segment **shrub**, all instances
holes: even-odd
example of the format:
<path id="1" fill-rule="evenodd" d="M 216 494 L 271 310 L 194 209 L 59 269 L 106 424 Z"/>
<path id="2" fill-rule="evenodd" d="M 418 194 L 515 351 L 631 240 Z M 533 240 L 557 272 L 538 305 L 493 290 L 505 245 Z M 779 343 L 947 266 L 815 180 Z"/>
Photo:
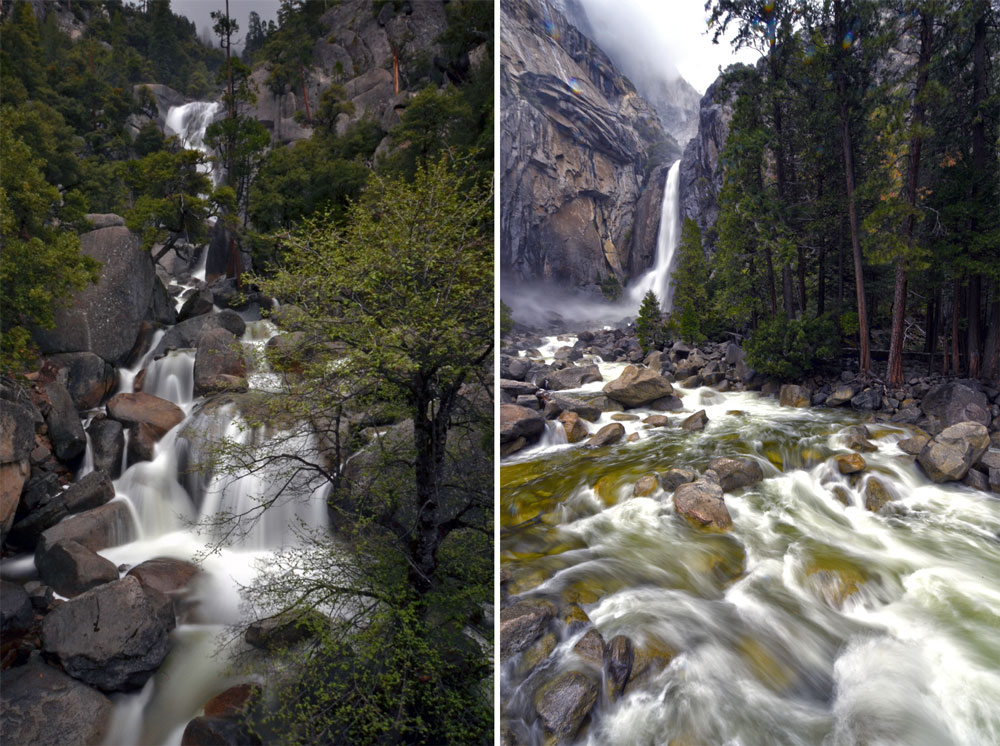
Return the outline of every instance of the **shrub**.
<path id="1" fill-rule="evenodd" d="M 835 359 L 838 349 L 838 337 L 836 323 L 827 316 L 798 320 L 789 320 L 783 315 L 772 321 L 762 323 L 745 344 L 748 365 L 759 372 L 784 380 L 798 380 L 814 371 L 823 363 Z"/>

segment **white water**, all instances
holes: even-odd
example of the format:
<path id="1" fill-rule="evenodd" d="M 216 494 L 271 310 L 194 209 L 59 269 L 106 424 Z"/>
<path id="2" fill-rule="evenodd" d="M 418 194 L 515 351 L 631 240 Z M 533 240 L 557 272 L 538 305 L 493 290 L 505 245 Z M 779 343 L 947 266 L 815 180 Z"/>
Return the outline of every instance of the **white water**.
<path id="1" fill-rule="evenodd" d="M 209 157 L 213 155 L 212 151 L 204 142 L 205 131 L 221 107 L 220 102 L 200 102 L 196 101 L 170 108 L 165 119 L 165 126 L 169 134 L 177 135 L 186 149 L 198 150 Z M 212 177 L 214 183 L 218 184 L 219 178 L 218 171 L 209 163 L 199 168 L 202 172 Z"/>
<path id="2" fill-rule="evenodd" d="M 680 160 L 673 163 L 668 172 L 664 188 L 654 265 L 648 272 L 633 283 L 626 291 L 630 306 L 637 310 L 645 294 L 650 290 L 654 291 L 659 299 L 662 310 L 670 310 L 672 299 L 671 271 L 679 236 L 679 174 Z"/>
<path id="3" fill-rule="evenodd" d="M 726 393 L 700 388 L 683 390 L 684 412 L 669 412 L 670 428 L 647 428 L 640 419 L 621 423 L 640 440 L 595 450 L 565 443 L 554 425 L 539 444 L 504 461 L 501 470 L 501 555 L 514 593 L 563 605 L 575 598 L 606 641 L 622 633 L 640 647 L 655 644 L 674 651 L 667 667 L 614 703 L 602 693 L 578 742 L 593 746 L 621 744 L 687 744 L 839 746 L 988 746 L 1000 740 L 1000 500 L 957 484 L 935 485 L 895 446 L 910 430 L 877 422 L 869 425 L 877 452 L 863 454 L 869 467 L 857 482 L 840 474 L 831 457 L 845 451 L 845 429 L 862 419 L 853 411 L 786 408 L 752 393 Z M 675 511 L 670 494 L 658 489 L 649 497 L 632 497 L 632 485 L 644 474 L 680 465 L 703 470 L 711 457 L 745 455 L 760 462 L 766 479 L 757 485 L 724 495 L 734 526 L 724 536 L 693 530 Z M 505 720 L 528 744 L 544 741 L 534 708 L 536 688 L 564 670 L 589 671 L 572 649 L 582 632 L 562 636 L 553 654 L 527 679 L 515 658 L 500 673 Z M 864 488 L 874 476 L 898 498 L 877 515 L 864 508 Z M 680 419 L 702 408 L 710 420 L 704 431 L 689 434 L 676 427 Z M 622 365 L 601 367 L 607 380 L 617 377 Z M 606 412 L 591 432 L 613 420 Z"/>

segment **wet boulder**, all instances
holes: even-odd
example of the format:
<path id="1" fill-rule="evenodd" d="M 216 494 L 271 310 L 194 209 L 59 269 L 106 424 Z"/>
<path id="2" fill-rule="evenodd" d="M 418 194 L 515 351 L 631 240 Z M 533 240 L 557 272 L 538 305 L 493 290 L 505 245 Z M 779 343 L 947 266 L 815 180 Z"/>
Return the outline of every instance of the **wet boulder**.
<path id="1" fill-rule="evenodd" d="M 171 402 L 147 393 L 120 393 L 107 402 L 107 413 L 109 417 L 122 423 L 127 426 L 148 425 L 151 433 L 160 438 L 184 419 L 183 411 Z"/>
<path id="2" fill-rule="evenodd" d="M 521 447 L 538 439 L 545 428 L 545 420 L 537 411 L 514 404 L 501 404 L 500 409 L 500 439 L 501 447 L 514 444 L 521 441 Z"/>
<path id="3" fill-rule="evenodd" d="M 806 387 L 790 384 L 785 384 L 781 386 L 779 394 L 779 402 L 781 406 L 794 407 L 801 408 L 810 406 L 811 402 L 811 391 Z"/>
<path id="4" fill-rule="evenodd" d="M 680 423 L 680 427 L 685 430 L 692 431 L 699 431 L 704 429 L 709 420 L 705 410 L 699 410 L 685 419 Z"/>
<path id="5" fill-rule="evenodd" d="M 605 643 L 599 631 L 594 628 L 590 628 L 586 633 L 573 647 L 573 651 L 582 658 L 598 666 L 603 666 L 606 649 Z"/>
<path id="6" fill-rule="evenodd" d="M 991 420 L 989 402 L 985 394 L 981 391 L 976 383 L 971 381 L 951 381 L 932 387 L 924 396 L 920 405 L 929 422 L 927 429 L 932 433 L 936 433 L 961 422 L 972 422 L 988 426 Z"/>
<path id="7" fill-rule="evenodd" d="M 34 619 L 33 607 L 28 593 L 23 587 L 15 583 L 0 579 L 0 632 L 5 638 L 12 635 L 23 632 L 29 629 Z"/>
<path id="8" fill-rule="evenodd" d="M 40 577 L 60 595 L 71 598 L 79 595 L 93 588 L 118 579 L 119 575 L 116 567 L 113 563 L 75 541 L 69 540 L 55 543 L 47 552 L 39 556 L 36 564 Z"/>
<path id="9" fill-rule="evenodd" d="M 639 478 L 633 486 L 633 496 L 639 497 L 648 496 L 654 493 L 659 486 L 658 478 L 656 474 L 647 474 Z"/>
<path id="10" fill-rule="evenodd" d="M 867 439 L 871 437 L 871 434 L 867 427 L 863 425 L 848 427 L 844 433 L 845 446 L 852 450 L 860 452 L 875 452 L 879 449 Z"/>
<path id="11" fill-rule="evenodd" d="M 112 703 L 106 696 L 36 658 L 24 665 L 5 671 L 0 679 L 2 694 L 2 714 L 0 718 L 0 742 L 11 745 L 52 746 L 89 746 L 102 743 L 110 721 Z"/>
<path id="12" fill-rule="evenodd" d="M 95 471 L 85 476 L 65 490 L 56 492 L 47 498 L 14 524 L 10 532 L 9 540 L 16 546 L 27 547 L 34 546 L 42 532 L 58 523 L 67 516 L 101 506 L 110 501 L 115 495 L 114 487 L 109 476 L 105 472 Z"/>
<path id="13" fill-rule="evenodd" d="M 76 541 L 89 549 L 95 551 L 127 543 L 135 538 L 135 531 L 132 516 L 125 502 L 113 501 L 99 507 L 74 515 L 47 529 L 41 534 L 35 551 L 36 561 L 58 542 L 69 540 Z"/>
<path id="14" fill-rule="evenodd" d="M 594 448 L 614 444 L 622 440 L 625 434 L 625 428 L 621 423 L 615 422 L 601 428 L 587 440 L 586 446 Z"/>
<path id="15" fill-rule="evenodd" d="M 175 349 L 194 348 L 202 332 L 214 328 L 221 328 L 229 331 L 237 337 L 241 337 L 245 332 L 247 323 L 234 311 L 226 309 L 217 313 L 206 314 L 188 319 L 177 324 L 167 331 L 155 348 L 152 357 L 156 359 Z"/>
<path id="16" fill-rule="evenodd" d="M 543 415 L 546 419 L 556 419 L 564 412 L 568 411 L 574 413 L 584 420 L 591 422 L 597 422 L 603 412 L 600 408 L 589 402 L 571 397 L 560 397 L 546 394 Z"/>
<path id="17" fill-rule="evenodd" d="M 76 407 L 66 388 L 58 380 L 45 385 L 44 390 L 50 406 L 44 414 L 49 436 L 56 456 L 60 461 L 68 462 L 82 455 L 86 446 L 86 436 Z"/>
<path id="18" fill-rule="evenodd" d="M 851 401 L 858 392 L 858 388 L 856 384 L 846 382 L 835 385 L 832 392 L 826 397 L 825 402 L 826 406 L 835 407 L 843 405 Z"/>
<path id="19" fill-rule="evenodd" d="M 865 501 L 865 508 L 873 512 L 878 512 L 888 503 L 895 498 L 892 494 L 878 478 L 870 477 L 867 482 L 864 493 Z"/>
<path id="20" fill-rule="evenodd" d="M 896 445 L 901 450 L 909 455 L 916 456 L 921 452 L 924 447 L 929 441 L 930 437 L 926 435 L 919 435 L 898 441 Z"/>
<path id="21" fill-rule="evenodd" d="M 678 395 L 674 394 L 658 398 L 647 405 L 647 408 L 656 411 L 675 411 L 683 408 L 683 402 Z"/>
<path id="22" fill-rule="evenodd" d="M 850 454 L 841 454 L 834 457 L 837 466 L 840 473 L 847 475 L 857 473 L 863 471 L 867 465 L 865 459 L 858 453 L 852 453 Z"/>
<path id="23" fill-rule="evenodd" d="M 935 482 L 960 481 L 966 474 L 970 468 L 986 451 L 989 445 L 989 434 L 985 426 L 977 422 L 959 422 L 946 428 L 927 443 L 916 459 L 928 476 Z"/>
<path id="24" fill-rule="evenodd" d="M 759 463 L 753 459 L 744 457 L 721 457 L 712 460 L 709 464 L 708 468 L 716 472 L 719 484 L 725 492 L 728 492 L 755 484 L 763 480 L 763 472 Z"/>
<path id="25" fill-rule="evenodd" d="M 626 407 L 631 408 L 640 407 L 663 397 L 673 395 L 673 387 L 657 370 L 628 365 L 617 379 L 606 384 L 603 388 L 605 395 L 619 402 Z"/>
<path id="26" fill-rule="evenodd" d="M 559 370 L 549 372 L 544 379 L 543 388 L 553 391 L 581 388 L 585 384 L 604 380 L 596 364 L 586 366 L 572 366 Z"/>
<path id="27" fill-rule="evenodd" d="M 210 313 L 214 310 L 214 300 L 212 292 L 205 286 L 193 292 L 186 298 L 177 315 L 177 321 L 182 322 L 188 319 Z"/>
<path id="28" fill-rule="evenodd" d="M 151 588 L 168 596 L 174 595 L 187 587 L 199 571 L 197 566 L 191 562 L 179 559 L 164 557 L 159 557 L 142 562 L 129 570 L 128 575 L 137 578 L 144 588 Z"/>
<path id="29" fill-rule="evenodd" d="M 107 474 L 113 479 L 121 475 L 122 459 L 124 451 L 124 429 L 121 423 L 112 418 L 94 419 L 86 430 L 90 438 L 94 462 L 94 468 Z"/>
<path id="30" fill-rule="evenodd" d="M 56 369 L 58 381 L 65 386 L 77 410 L 86 410 L 98 407 L 113 391 L 117 382 L 117 374 L 115 368 L 105 360 L 92 352 L 52 354 L 46 360 L 49 365 Z"/>
<path id="31" fill-rule="evenodd" d="M 605 673 L 605 680 L 609 695 L 613 700 L 619 698 L 623 692 L 631 673 L 634 654 L 633 645 L 630 639 L 623 635 L 617 635 L 608 642 L 606 650 Z"/>
<path id="32" fill-rule="evenodd" d="M 704 477 L 696 481 L 679 485 L 674 491 L 673 500 L 675 507 L 679 514 L 699 525 L 720 530 L 728 529 L 732 524 L 732 520 L 724 500 L 722 486 Z"/>
<path id="33" fill-rule="evenodd" d="M 650 415 L 645 418 L 642 421 L 651 428 L 668 427 L 670 423 L 669 419 L 664 415 Z"/>
<path id="34" fill-rule="evenodd" d="M 575 412 L 569 411 L 564 411 L 558 418 L 564 429 L 568 443 L 576 443 L 581 441 L 588 436 L 588 431 L 587 427 L 581 419 Z"/>
<path id="35" fill-rule="evenodd" d="M 548 602 L 525 601 L 505 608 L 500 613 L 500 649 L 501 661 L 505 661 L 529 647 L 537 638 L 541 636 L 555 616 L 556 612 L 555 606 Z"/>
<path id="36" fill-rule="evenodd" d="M 194 717 L 186 726 L 181 738 L 181 746 L 255 746 L 261 743 L 260 738 L 251 732 L 243 721 L 237 717 L 205 716 Z"/>
<path id="37" fill-rule="evenodd" d="M 44 618 L 41 635 L 43 650 L 60 664 L 65 671 L 76 679 L 107 692 L 132 690 L 141 687 L 162 663 L 169 649 L 168 634 L 173 625 L 173 615 L 169 600 L 155 592 L 146 591 L 136 577 L 128 577 L 94 588 L 58 606 Z"/>
<path id="38" fill-rule="evenodd" d="M 205 395 L 222 391 L 232 391 L 243 392 L 247 391 L 246 372 L 246 364 L 241 345 L 234 334 L 225 329 L 217 328 L 203 331 L 198 339 L 196 357 L 194 367 L 194 390 L 196 395 Z"/>
<path id="39" fill-rule="evenodd" d="M 697 472 L 691 468 L 672 468 L 659 474 L 659 479 L 661 487 L 667 492 L 673 492 L 676 488 L 682 484 L 693 482 L 698 478 Z"/>
<path id="40" fill-rule="evenodd" d="M 598 683 L 591 678 L 579 672 L 572 671 L 564 673 L 542 686 L 536 694 L 535 707 L 546 733 L 558 742 L 571 742 L 585 719 L 595 704 L 599 693 Z"/>

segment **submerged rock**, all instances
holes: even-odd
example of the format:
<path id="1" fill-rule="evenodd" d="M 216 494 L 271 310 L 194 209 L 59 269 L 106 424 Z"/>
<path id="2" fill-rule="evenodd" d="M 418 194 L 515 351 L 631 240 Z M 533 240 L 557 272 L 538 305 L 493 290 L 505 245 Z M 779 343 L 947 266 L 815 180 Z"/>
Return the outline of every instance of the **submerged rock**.
<path id="1" fill-rule="evenodd" d="M 679 485 L 674 492 L 673 501 L 678 513 L 691 520 L 699 525 L 720 530 L 728 529 L 732 524 L 732 520 L 724 500 L 722 487 L 718 484 L 703 477 L 696 481 Z"/>
<path id="2" fill-rule="evenodd" d="M 543 686 L 536 695 L 535 708 L 546 732 L 560 742 L 570 742 L 596 702 L 599 691 L 597 682 L 580 672 L 573 671 L 561 674 Z"/>
<path id="3" fill-rule="evenodd" d="M 864 493 L 865 501 L 865 508 L 873 512 L 878 512 L 888 503 L 894 499 L 894 497 L 880 480 L 874 477 L 870 477 L 867 482 Z"/>

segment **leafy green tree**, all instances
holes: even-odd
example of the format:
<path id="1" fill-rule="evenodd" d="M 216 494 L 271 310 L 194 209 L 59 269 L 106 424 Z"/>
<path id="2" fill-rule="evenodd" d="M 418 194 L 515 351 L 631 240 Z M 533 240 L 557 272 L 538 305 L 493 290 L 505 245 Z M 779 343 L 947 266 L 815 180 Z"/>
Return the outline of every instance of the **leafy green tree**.
<path id="1" fill-rule="evenodd" d="M 716 327 L 711 317 L 709 269 L 701 241 L 701 230 L 691 218 L 684 218 L 671 283 L 673 293 L 671 326 L 677 331 L 682 339 L 689 342 L 702 342 Z"/>
<path id="2" fill-rule="evenodd" d="M 660 349 L 666 341 L 664 322 L 659 300 L 654 290 L 649 290 L 645 295 L 641 303 L 636 321 L 636 332 L 643 354 L 648 353 L 652 349 Z"/>
<path id="3" fill-rule="evenodd" d="M 788 320 L 783 314 L 774 319 L 762 322 L 745 343 L 747 364 L 755 370 L 781 380 L 796 381 L 814 372 L 822 365 L 835 359 L 838 351 L 836 325 L 827 317 Z"/>
<path id="4" fill-rule="evenodd" d="M 44 161 L 35 155 L 27 145 L 4 126 L 0 131 L 0 172 L 4 173 L 0 187 L 0 287 L 0 371 L 21 372 L 33 364 L 35 353 L 29 332 L 34 325 L 52 329 L 55 309 L 73 291 L 81 289 L 97 279 L 99 267 L 97 262 L 79 253 L 79 240 L 75 232 L 59 222 L 62 199 L 57 188 L 46 181 L 43 175 Z"/>

